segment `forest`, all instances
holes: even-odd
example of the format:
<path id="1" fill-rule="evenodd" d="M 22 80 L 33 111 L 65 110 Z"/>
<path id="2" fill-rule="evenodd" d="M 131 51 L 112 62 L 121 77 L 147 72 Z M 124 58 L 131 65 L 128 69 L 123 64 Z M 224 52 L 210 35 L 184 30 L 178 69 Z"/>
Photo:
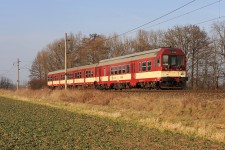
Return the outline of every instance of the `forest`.
<path id="1" fill-rule="evenodd" d="M 114 33 L 110 35 L 105 35 L 94 33 L 89 35 L 85 35 L 81 33 L 71 33 L 68 35 L 67 60 L 67 64 L 68 68 L 84 65 L 96 63 L 101 60 L 148 50 L 164 47 L 173 47 L 182 49 L 186 55 L 187 61 L 187 71 L 189 80 L 187 85 L 189 89 L 225 89 L 225 21 L 211 23 L 210 31 L 207 31 L 203 28 L 197 25 L 178 25 L 166 30 L 152 30 L 148 31 L 144 30 L 139 30 L 132 36 L 122 34 Z M 30 78 L 29 85 L 33 88 L 37 89 L 46 86 L 48 72 L 58 70 L 64 68 L 64 59 L 65 45 L 64 36 L 63 38 L 54 40 L 37 53 L 30 70 Z"/>

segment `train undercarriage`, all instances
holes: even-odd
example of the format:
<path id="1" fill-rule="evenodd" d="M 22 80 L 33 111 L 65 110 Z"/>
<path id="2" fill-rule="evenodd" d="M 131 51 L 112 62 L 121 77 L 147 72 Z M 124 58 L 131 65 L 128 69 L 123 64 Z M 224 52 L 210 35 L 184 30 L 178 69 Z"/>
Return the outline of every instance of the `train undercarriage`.
<path id="1" fill-rule="evenodd" d="M 186 82 L 180 81 L 182 82 L 178 82 L 172 81 L 174 82 L 168 81 L 157 81 L 155 82 L 139 82 L 134 86 L 132 86 L 129 82 L 123 83 L 114 83 L 109 86 L 107 84 L 103 84 L 95 85 L 95 88 L 101 90 L 112 90 L 112 89 L 116 90 L 129 89 L 134 89 L 132 88 L 139 89 L 146 89 L 153 90 L 151 89 L 160 90 L 166 90 L 179 89 L 181 90 L 186 89 Z"/>

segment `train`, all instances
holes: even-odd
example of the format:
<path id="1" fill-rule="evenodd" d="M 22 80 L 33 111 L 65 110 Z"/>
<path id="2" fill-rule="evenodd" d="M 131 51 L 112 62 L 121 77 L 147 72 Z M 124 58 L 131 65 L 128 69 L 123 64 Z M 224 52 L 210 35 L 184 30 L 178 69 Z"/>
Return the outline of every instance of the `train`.
<path id="1" fill-rule="evenodd" d="M 64 88 L 66 82 L 67 87 L 68 88 L 83 88 L 110 89 L 120 90 L 125 89 L 135 88 L 150 89 L 186 89 L 186 83 L 188 80 L 186 66 L 186 58 L 184 53 L 182 49 L 176 48 L 166 47 L 162 47 L 157 49 L 149 50 L 144 51 L 108 59 L 102 60 L 95 64 L 88 65 L 75 67 L 67 69 L 67 71 L 65 74 L 65 70 L 61 70 L 53 71 L 48 73 L 48 79 L 47 83 L 48 87 L 52 89 L 59 88 Z M 65 82 L 65 75 L 67 80 Z"/>

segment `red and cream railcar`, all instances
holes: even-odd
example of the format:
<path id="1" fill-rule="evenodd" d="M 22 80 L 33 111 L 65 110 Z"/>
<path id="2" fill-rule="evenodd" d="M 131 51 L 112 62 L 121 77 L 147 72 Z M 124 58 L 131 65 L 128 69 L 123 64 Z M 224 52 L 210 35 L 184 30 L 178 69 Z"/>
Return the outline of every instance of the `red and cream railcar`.
<path id="1" fill-rule="evenodd" d="M 174 48 L 158 48 L 160 49 L 151 50 L 137 53 L 114 58 L 110 59 L 102 60 L 97 64 L 90 65 L 72 68 L 68 69 L 67 76 L 68 74 L 68 80 L 67 82 L 69 87 L 86 86 L 93 86 L 100 89 L 119 89 L 136 87 L 137 88 L 147 88 L 151 89 L 170 88 L 184 88 L 188 79 L 186 73 L 186 59 L 184 54 L 182 50 Z M 63 69 L 58 71 L 50 72 L 48 75 L 48 86 L 52 88 L 57 87 L 63 87 L 65 83 L 65 74 Z"/>
<path id="2" fill-rule="evenodd" d="M 93 84 L 94 83 L 99 81 L 99 77 L 97 77 L 96 70 L 97 64 L 91 64 L 93 65 L 89 65 L 77 67 L 71 68 L 67 70 L 67 86 L 70 87 L 79 87 L 88 86 L 92 86 Z M 50 88 L 63 87 L 65 86 L 65 70 L 60 70 L 56 71 L 50 72 L 48 74 L 48 85 Z"/>

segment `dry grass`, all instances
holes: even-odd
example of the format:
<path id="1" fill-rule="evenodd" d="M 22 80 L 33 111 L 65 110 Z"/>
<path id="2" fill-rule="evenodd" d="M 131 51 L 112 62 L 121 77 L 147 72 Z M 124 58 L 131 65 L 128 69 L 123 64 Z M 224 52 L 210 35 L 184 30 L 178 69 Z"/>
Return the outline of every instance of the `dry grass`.
<path id="1" fill-rule="evenodd" d="M 117 119 L 124 119 L 136 122 L 145 126 L 162 130 L 169 130 L 178 132 L 193 136 L 198 136 L 215 141 L 225 142 L 225 93 L 184 93 L 178 93 L 174 92 L 170 93 L 152 92 L 141 93 L 132 92 L 134 93 L 116 92 L 118 93 L 92 90 L 59 90 L 53 91 L 46 89 L 37 91 L 29 90 L 21 90 L 17 92 L 0 90 L 0 95 L 7 96 L 12 98 L 41 103 L 56 107 L 60 107 L 72 111 L 76 111 L 82 113 Z"/>

